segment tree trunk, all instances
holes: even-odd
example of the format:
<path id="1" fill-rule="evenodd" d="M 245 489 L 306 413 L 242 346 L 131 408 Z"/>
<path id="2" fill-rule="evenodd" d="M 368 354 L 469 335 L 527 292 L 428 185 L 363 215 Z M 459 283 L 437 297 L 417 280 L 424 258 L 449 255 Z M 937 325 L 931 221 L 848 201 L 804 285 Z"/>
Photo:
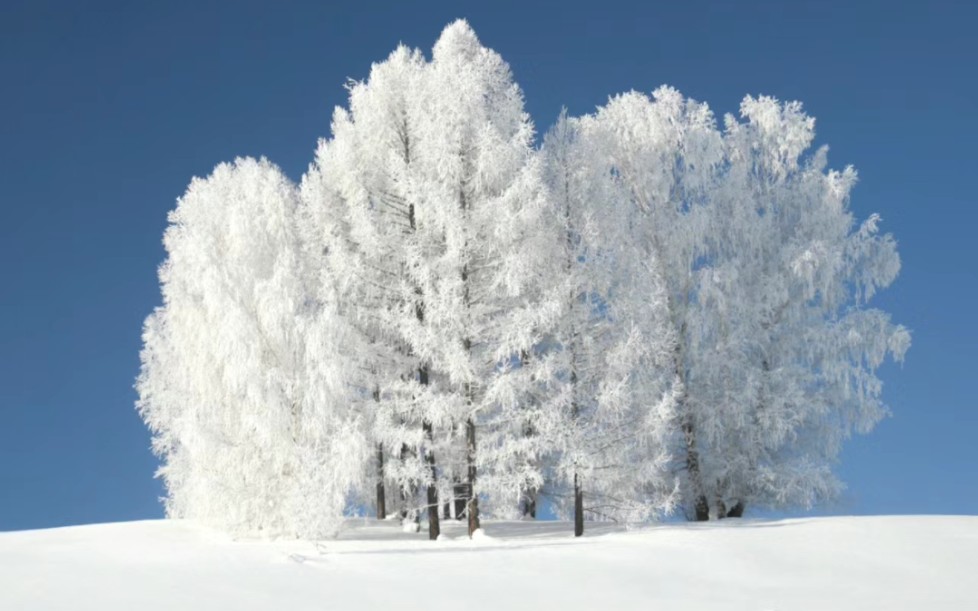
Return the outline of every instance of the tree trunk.
<path id="1" fill-rule="evenodd" d="M 685 440 L 687 459 L 687 468 L 694 500 L 695 521 L 709 521 L 709 505 L 703 490 L 699 465 L 699 455 L 696 447 L 694 426 L 687 416 L 682 425 Z"/>
<path id="2" fill-rule="evenodd" d="M 725 517 L 732 518 L 742 518 L 745 508 L 745 503 L 739 499 L 736 504 L 730 508 Z"/>
<path id="3" fill-rule="evenodd" d="M 575 472 L 574 479 L 574 533 L 575 537 L 582 536 L 584 531 L 584 520 L 583 497 L 583 493 L 578 475 Z"/>
<path id="4" fill-rule="evenodd" d="M 565 271 L 570 278 L 576 258 L 575 253 L 575 228 L 571 220 L 571 199 L 569 195 L 569 183 L 565 174 L 564 188 L 565 204 L 564 210 L 566 251 Z M 569 380 L 571 388 L 571 416 L 576 428 L 579 412 L 579 407 L 577 401 L 577 354 L 573 339 L 576 335 L 577 330 L 573 325 L 573 316 L 571 316 L 572 325 L 570 331 L 568 347 L 570 351 L 570 373 Z M 574 537 L 583 536 L 584 528 L 583 494 L 575 464 L 575 469 L 573 481 L 574 489 Z M 568 296 L 568 304 L 572 312 L 579 296 L 572 288 Z"/>
<path id="5" fill-rule="evenodd" d="M 438 512 L 437 483 L 437 474 L 435 458 L 433 450 L 429 447 L 425 455 L 425 461 L 430 470 L 430 480 L 428 484 L 426 501 L 428 513 L 429 527 L 429 540 L 436 540 L 440 534 L 440 526 Z M 416 318 L 422 325 L 425 321 L 425 309 L 423 293 L 420 287 L 415 287 L 415 292 L 418 298 L 415 307 Z M 426 387 L 429 385 L 429 372 L 427 364 L 421 364 L 418 369 L 419 375 L 419 384 Z M 413 202 L 409 206 L 409 224 L 412 231 L 416 230 L 415 208 Z M 433 439 L 431 422 L 423 421 L 423 429 L 430 446 Z M 408 141 L 404 141 L 405 152 L 405 160 L 410 161 Z"/>
<path id="6" fill-rule="evenodd" d="M 522 492 L 520 504 L 520 510 L 523 517 L 527 517 L 536 518 L 537 489 L 529 488 Z M 536 437 L 537 433 L 532 421 L 528 419 L 523 425 L 522 430 L 524 437 L 528 439 Z M 527 367 L 530 362 L 530 355 L 528 350 L 522 349 L 520 353 L 521 368 Z M 531 468 L 537 466 L 533 458 L 526 458 L 526 467 Z M 531 396 L 527 398 L 527 405 L 532 406 L 535 402 L 534 398 Z M 531 377 L 531 382 L 535 381 Z"/>
<path id="7" fill-rule="evenodd" d="M 434 452 L 429 448 L 426 454 L 425 460 L 430 470 L 430 476 L 431 480 L 427 487 L 427 508 L 429 527 L 429 540 L 437 540 L 440 534 L 440 525 L 438 509 L 438 496 L 436 482 L 436 466 Z M 430 442 L 432 438 L 432 432 L 431 425 L 426 423 L 423 427 Z"/>
<path id="8" fill-rule="evenodd" d="M 409 493 L 404 487 L 400 487 L 400 499 L 401 503 L 400 510 L 402 525 L 408 516 L 408 509 Z M 410 453 L 410 448 L 406 443 L 402 443 L 399 455 L 399 459 L 403 465 L 406 461 Z M 413 483 L 410 484 L 411 491 L 411 495 L 413 495 Z"/>
<path id="9" fill-rule="evenodd" d="M 458 492 L 461 482 L 457 473 L 454 468 L 451 477 L 451 491 L 443 504 L 443 520 L 456 519 L 461 519 L 461 516 L 464 511 L 464 500 L 463 498 L 461 507 L 459 507 L 459 494 Z M 454 446 L 458 437 L 458 428 L 457 424 L 453 419 L 451 427 L 451 445 Z"/>
<path id="10" fill-rule="evenodd" d="M 454 502 L 454 518 L 460 521 L 466 514 L 466 509 L 469 497 L 470 497 L 470 488 L 468 484 L 464 482 L 458 482 L 453 486 Z"/>
<path id="11" fill-rule="evenodd" d="M 724 519 L 727 515 L 727 511 L 725 503 L 722 499 L 717 499 L 716 506 L 716 515 L 717 519 Z"/>
<path id="12" fill-rule="evenodd" d="M 473 534 L 480 526 L 478 503 L 478 498 L 476 488 L 476 431 L 474 422 L 470 416 L 466 423 L 467 461 L 467 476 L 469 488 L 469 496 L 467 508 L 468 526 L 468 534 L 471 538 Z"/>
<path id="13" fill-rule="evenodd" d="M 534 519 L 536 518 L 537 500 L 537 489 L 531 489 L 525 492 L 523 504 L 521 508 L 523 517 L 528 517 Z"/>
<path id="14" fill-rule="evenodd" d="M 377 448 L 377 472 L 376 495 L 376 513 L 378 521 L 386 519 L 386 502 L 384 482 L 384 457 L 383 444 L 378 443 Z M 380 391 L 379 387 L 375 387 L 372 396 L 375 403 L 379 403 L 380 399 Z"/>
<path id="15" fill-rule="evenodd" d="M 378 520 L 386 520 L 386 504 L 384 480 L 384 458 L 383 445 L 378 443 L 377 456 L 376 511 Z"/>
<path id="16" fill-rule="evenodd" d="M 691 413 L 689 409 L 685 360 L 683 348 L 687 332 L 687 324 L 683 322 L 679 331 L 679 335 L 674 352 L 674 369 L 677 377 L 683 386 L 681 395 L 678 402 L 679 406 L 679 411 L 682 415 L 682 429 L 686 453 L 686 463 L 690 492 L 693 499 L 694 521 L 709 521 L 709 504 L 705 494 L 701 476 L 699 455 L 696 442 L 696 433 Z"/>
<path id="17" fill-rule="evenodd" d="M 440 526 L 438 510 L 437 479 L 436 463 L 433 449 L 429 446 L 425 454 L 425 461 L 430 470 L 430 479 L 427 488 L 427 507 L 429 527 L 429 540 L 436 540 L 440 534 Z M 429 382 L 429 374 L 427 366 L 421 366 L 419 370 L 419 381 L 422 386 L 427 386 Z M 423 431 L 430 446 L 433 440 L 432 424 L 426 420 L 423 424 Z"/>
<path id="18" fill-rule="evenodd" d="M 401 510 L 400 508 L 401 522 L 402 526 L 406 524 L 409 518 L 415 525 L 415 533 L 420 529 L 420 519 L 419 512 L 413 507 L 416 505 L 417 493 L 417 481 L 411 480 L 406 491 L 403 487 L 400 490 Z M 400 454 L 400 459 L 403 464 L 407 459 L 410 455 L 416 457 L 415 451 L 406 443 L 402 443 Z"/>

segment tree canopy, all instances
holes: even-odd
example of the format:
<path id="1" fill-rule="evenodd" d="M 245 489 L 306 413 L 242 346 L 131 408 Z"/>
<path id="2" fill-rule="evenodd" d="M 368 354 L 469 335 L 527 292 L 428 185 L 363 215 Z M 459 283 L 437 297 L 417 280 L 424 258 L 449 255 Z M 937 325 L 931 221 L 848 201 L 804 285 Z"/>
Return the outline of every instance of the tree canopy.
<path id="1" fill-rule="evenodd" d="M 349 84 L 349 104 L 334 111 L 330 137 L 321 140 L 309 169 L 296 185 L 268 160 L 238 159 L 193 182 L 170 215 L 160 279 L 163 302 L 145 321 L 137 408 L 152 432 L 170 516 L 197 519 L 237 533 L 265 536 L 329 537 L 349 509 L 375 506 L 379 518 L 398 515 L 410 527 L 426 515 L 431 538 L 439 536 L 438 517 L 467 517 L 472 534 L 482 512 L 495 517 L 535 516 L 539 501 L 574 519 L 577 535 L 587 520 L 641 521 L 678 511 L 698 520 L 742 515 L 746 507 L 810 506 L 840 491 L 833 469 L 843 443 L 851 434 L 868 432 L 887 413 L 876 371 L 886 359 L 900 360 L 909 346 L 910 333 L 868 302 L 897 277 L 900 265 L 893 236 L 880 233 L 878 214 L 858 223 L 848 206 L 857 173 L 828 169 L 826 148 L 812 150 L 814 123 L 799 103 L 749 96 L 720 125 L 710 108 L 669 87 L 617 95 L 589 116 L 561 116 L 540 140 L 507 63 L 481 43 L 465 20 L 447 26 L 429 56 L 401 45 L 363 81 Z"/>

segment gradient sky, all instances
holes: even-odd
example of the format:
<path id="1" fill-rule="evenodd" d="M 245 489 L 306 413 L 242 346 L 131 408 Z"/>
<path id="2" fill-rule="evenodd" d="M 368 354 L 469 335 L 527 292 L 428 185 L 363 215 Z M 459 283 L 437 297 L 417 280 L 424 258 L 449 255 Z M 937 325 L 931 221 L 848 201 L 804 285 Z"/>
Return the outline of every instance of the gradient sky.
<path id="1" fill-rule="evenodd" d="M 267 156 L 297 180 L 311 160 L 317 138 L 327 136 L 331 109 L 345 102 L 345 81 L 367 77 L 371 62 L 383 60 L 399 41 L 429 51 L 442 28 L 455 17 L 467 17 L 482 40 L 510 63 L 540 132 L 548 128 L 564 104 L 572 114 L 588 113 L 612 94 L 670 84 L 722 113 L 735 111 L 746 93 L 801 100 L 817 120 L 818 142 L 831 144 L 831 166 L 854 164 L 861 174 L 851 205 L 860 220 L 876 210 L 899 242 L 904 267 L 896 283 L 875 301 L 913 331 L 913 345 L 904 365 L 883 368 L 884 395 L 894 413 L 869 436 L 852 440 L 838 469 L 850 486 L 844 497 L 819 513 L 976 513 L 978 506 L 978 413 L 975 396 L 978 363 L 975 178 L 978 173 L 978 45 L 975 41 L 976 4 L 964 2 L 678 2 L 591 3 L 472 2 L 419 3 L 325 2 L 62 2 L 3 0 L 0 14 L 0 531 L 162 516 L 148 433 L 133 408 L 142 319 L 161 301 L 156 276 L 166 215 L 191 179 L 238 155 Z"/>

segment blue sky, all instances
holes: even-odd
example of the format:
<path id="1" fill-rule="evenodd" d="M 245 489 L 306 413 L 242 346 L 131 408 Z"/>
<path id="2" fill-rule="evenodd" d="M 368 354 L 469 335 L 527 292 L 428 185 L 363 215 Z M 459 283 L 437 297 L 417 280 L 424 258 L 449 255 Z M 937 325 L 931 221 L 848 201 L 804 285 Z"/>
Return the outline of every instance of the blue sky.
<path id="1" fill-rule="evenodd" d="M 456 17 L 468 18 L 484 43 L 504 55 L 525 92 L 529 111 L 542 132 L 565 104 L 573 115 L 588 112 L 615 93 L 670 84 L 721 113 L 735 111 L 745 93 L 800 100 L 817 119 L 818 143 L 830 143 L 833 167 L 855 164 L 862 178 L 851 203 L 859 218 L 878 211 L 899 242 L 904 265 L 900 278 L 875 301 L 913 331 L 914 343 L 903 366 L 885 366 L 882 375 L 893 417 L 846 449 L 839 470 L 850 486 L 844 497 L 819 513 L 975 513 L 978 506 L 978 412 L 973 388 L 978 364 L 975 174 L 978 131 L 978 45 L 972 36 L 978 12 L 972 3 L 772 2 L 613 2 L 533 4 L 528 2 L 350 3 L 68 2 L 6 0 L 0 6 L 0 511 L 0 531 L 162 516 L 148 434 L 133 408 L 142 319 L 160 302 L 155 269 L 164 257 L 161 240 L 168 212 L 194 175 L 205 175 L 219 162 L 241 155 L 266 155 L 297 180 L 311 159 L 317 138 L 327 135 L 331 108 L 345 102 L 344 82 L 367 76 L 371 62 L 382 60 L 400 41 L 429 51 L 443 26 Z"/>

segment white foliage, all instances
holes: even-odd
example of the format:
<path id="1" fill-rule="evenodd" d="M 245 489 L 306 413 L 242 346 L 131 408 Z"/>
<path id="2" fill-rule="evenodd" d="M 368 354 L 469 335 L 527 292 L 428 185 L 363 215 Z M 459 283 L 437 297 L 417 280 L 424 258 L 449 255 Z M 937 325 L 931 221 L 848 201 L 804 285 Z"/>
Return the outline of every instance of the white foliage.
<path id="1" fill-rule="evenodd" d="M 275 166 L 264 160 L 239 159 L 233 164 L 221 164 L 208 179 L 195 179 L 174 210 L 164 240 L 168 256 L 160 271 L 164 304 L 148 318 L 144 334 L 143 366 L 137 384 L 140 412 L 154 432 L 154 448 L 166 461 L 159 471 L 167 484 L 167 515 L 199 519 L 236 532 L 269 535 L 321 536 L 330 532 L 340 516 L 352 468 L 361 452 L 351 441 L 349 416 L 337 410 L 338 359 L 329 310 L 312 305 L 302 281 L 300 247 L 295 223 L 296 189 Z"/>
<path id="2" fill-rule="evenodd" d="M 589 518 L 641 521 L 673 506 L 674 478 L 668 471 L 668 439 L 674 428 L 673 375 L 668 362 L 675 341 L 670 333 L 659 260 L 648 250 L 648 237 L 635 221 L 636 211 L 623 188 L 610 171 L 608 141 L 586 121 L 570 119 L 563 113 L 545 140 L 544 151 L 554 206 L 552 223 L 557 230 L 562 248 L 554 276 L 560 280 L 564 308 L 555 334 L 564 390 L 555 416 L 548 420 L 555 456 L 556 473 L 567 490 L 576 480 L 586 494 L 585 510 Z"/>
<path id="3" fill-rule="evenodd" d="M 369 504 L 377 483 L 388 483 L 388 507 L 417 513 L 426 502 L 413 498 L 421 487 L 434 484 L 442 501 L 474 473 L 477 494 L 490 514 L 507 517 L 539 493 L 551 493 L 559 509 L 574 481 L 583 485 L 589 519 L 646 520 L 682 505 L 687 512 L 722 514 L 733 505 L 811 505 L 841 489 L 831 469 L 849 435 L 868 432 L 887 413 L 877 369 L 888 359 L 902 360 L 911 334 L 867 303 L 895 279 L 901 266 L 893 237 L 879 232 L 879 214 L 857 223 L 848 207 L 857 172 L 828 170 L 826 148 L 811 151 L 815 124 L 798 103 L 748 95 L 720 129 L 710 108 L 668 87 L 616 96 L 590 116 L 560 119 L 537 150 L 520 88 L 500 55 L 483 46 L 465 21 L 446 26 L 430 55 L 400 46 L 361 82 L 350 82 L 348 107 L 335 109 L 331 128 L 298 188 L 267 160 L 239 159 L 192 183 L 169 218 L 160 277 L 163 303 L 145 322 L 137 407 L 151 430 L 167 489 L 167 515 L 198 519 L 240 534 L 317 537 L 333 534 L 348 503 Z"/>
<path id="4" fill-rule="evenodd" d="M 830 468 L 844 439 L 854 431 L 867 432 L 885 413 L 875 372 L 888 353 L 899 359 L 910 343 L 906 329 L 890 325 L 885 315 L 861 308 L 866 301 L 895 278 L 900 265 L 891 236 L 878 236 L 876 214 L 855 231 L 847 203 L 856 172 L 825 172 L 825 150 L 803 159 L 814 137 L 814 122 L 796 102 L 782 104 L 770 97 L 746 97 L 740 109 L 744 122 L 728 116 L 721 134 L 707 106 L 683 99 L 675 90 L 660 87 L 651 99 L 634 92 L 617 97 L 582 122 L 605 135 L 611 152 L 606 166 L 629 193 L 651 253 L 660 263 L 675 344 L 683 449 L 675 449 L 679 466 L 686 472 L 685 501 L 690 510 L 699 499 L 727 507 L 737 502 L 806 505 L 833 494 L 839 488 Z"/>

